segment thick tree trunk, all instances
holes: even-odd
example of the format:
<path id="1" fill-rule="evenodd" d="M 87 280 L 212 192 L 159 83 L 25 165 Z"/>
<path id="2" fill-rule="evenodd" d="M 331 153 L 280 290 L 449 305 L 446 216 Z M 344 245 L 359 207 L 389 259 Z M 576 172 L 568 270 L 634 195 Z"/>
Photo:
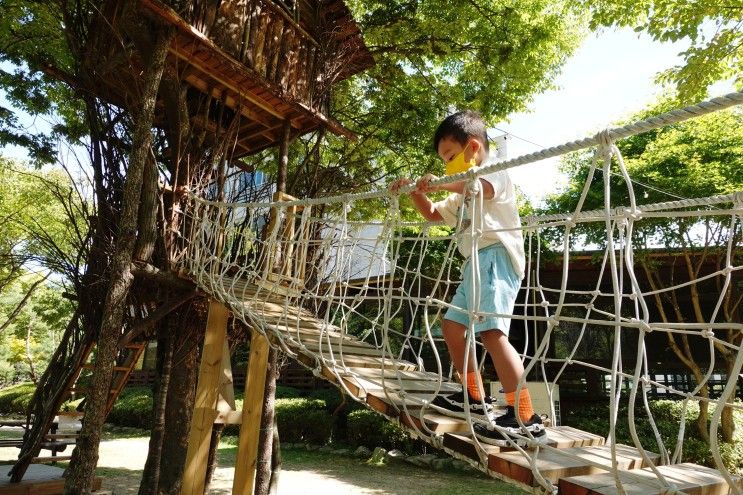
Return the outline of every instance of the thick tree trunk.
<path id="1" fill-rule="evenodd" d="M 165 413 L 173 360 L 173 352 L 176 338 L 173 332 L 169 332 L 167 326 L 160 331 L 164 334 L 158 341 L 157 352 L 157 376 L 155 384 L 155 398 L 153 406 L 153 421 L 147 459 L 145 465 L 139 489 L 138 495 L 156 495 L 158 492 L 165 425 Z"/>
<path id="2" fill-rule="evenodd" d="M 161 457 L 166 462 L 161 462 L 158 489 L 158 495 L 179 495 L 188 446 L 188 438 L 192 417 L 199 363 L 199 342 L 203 342 L 203 333 L 206 326 L 205 313 L 200 302 L 185 307 L 179 311 L 179 318 L 170 318 L 171 324 L 168 332 L 176 336 L 177 341 L 174 353 L 165 414 L 165 428 L 163 437 Z"/>
<path id="3" fill-rule="evenodd" d="M 168 48 L 172 38 L 172 30 L 163 30 L 153 44 L 151 53 L 144 56 L 148 61 L 144 74 L 140 110 L 135 119 L 135 126 L 124 191 L 123 209 L 119 225 L 116 247 L 111 269 L 111 278 L 103 312 L 103 317 L 98 339 L 98 351 L 95 365 L 91 392 L 87 399 L 84 423 L 66 475 L 65 494 L 74 495 L 90 493 L 98 455 L 98 448 L 118 348 L 117 343 L 122 327 L 124 309 L 133 277 L 130 268 L 136 240 L 139 205 L 142 187 L 143 171 L 151 145 L 151 129 L 156 98 Z M 137 24 L 145 22 L 140 19 L 131 21 Z"/>

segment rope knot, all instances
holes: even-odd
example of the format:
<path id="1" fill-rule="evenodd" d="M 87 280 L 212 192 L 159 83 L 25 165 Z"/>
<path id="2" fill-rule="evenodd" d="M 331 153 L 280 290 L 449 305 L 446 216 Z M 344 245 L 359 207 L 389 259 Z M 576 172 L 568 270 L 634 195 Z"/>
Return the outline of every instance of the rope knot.
<path id="1" fill-rule="evenodd" d="M 574 220 L 572 216 L 568 216 L 565 220 L 565 226 L 572 229 L 576 227 L 577 223 Z"/>
<path id="2" fill-rule="evenodd" d="M 734 268 L 732 265 L 728 264 L 722 271 L 723 275 L 726 276 L 730 275 L 732 272 Z"/>
<path id="3" fill-rule="evenodd" d="M 743 208 L 743 191 L 739 191 L 734 193 L 733 198 L 733 202 L 735 209 L 739 209 Z"/>
<path id="4" fill-rule="evenodd" d="M 607 128 L 599 132 L 595 135 L 595 139 L 598 141 L 599 145 L 603 147 L 610 148 L 613 143 L 613 140 L 611 136 L 610 129 Z"/>
<path id="5" fill-rule="evenodd" d="M 552 315 L 554 316 L 550 316 L 547 322 L 549 328 L 553 328 L 559 325 L 559 320 L 556 316 Z"/>
<path id="6" fill-rule="evenodd" d="M 652 333 L 653 329 L 648 322 L 642 321 L 639 322 L 640 326 L 640 331 L 644 333 Z"/>
<path id="7" fill-rule="evenodd" d="M 704 338 L 711 339 L 715 337 L 715 335 L 714 331 L 710 328 L 709 328 L 702 331 L 702 335 Z"/>
<path id="8" fill-rule="evenodd" d="M 481 186 L 480 182 L 475 174 L 476 169 L 469 169 L 466 173 L 468 178 L 470 181 L 466 184 L 467 192 L 472 196 L 476 196 L 481 190 Z"/>

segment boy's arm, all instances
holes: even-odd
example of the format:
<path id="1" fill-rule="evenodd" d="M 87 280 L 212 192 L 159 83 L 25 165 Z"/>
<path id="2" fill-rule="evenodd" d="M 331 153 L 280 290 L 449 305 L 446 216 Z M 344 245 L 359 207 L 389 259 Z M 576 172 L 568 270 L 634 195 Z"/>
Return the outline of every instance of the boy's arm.
<path id="1" fill-rule="evenodd" d="M 429 221 L 440 221 L 444 219 L 435 208 L 433 203 L 427 196 L 417 188 L 411 192 L 410 195 L 414 205 L 425 219 Z M 399 192 L 400 188 L 413 184 L 412 180 L 406 178 L 402 178 L 394 182 L 390 186 L 390 190 L 395 193 Z"/>
<path id="2" fill-rule="evenodd" d="M 410 195 L 413 202 L 416 207 L 424 218 L 429 221 L 442 221 L 443 219 L 440 213 L 436 210 L 432 201 L 427 197 L 425 193 L 421 193 L 416 190 L 413 190 Z"/>
<path id="3" fill-rule="evenodd" d="M 416 190 L 425 193 L 443 190 L 454 193 L 461 194 L 465 194 L 466 182 L 465 180 L 434 186 L 430 185 L 430 182 L 439 178 L 432 174 L 426 174 L 418 181 Z M 479 178 L 482 189 L 484 199 L 492 199 L 495 193 L 493 185 L 487 180 Z"/>

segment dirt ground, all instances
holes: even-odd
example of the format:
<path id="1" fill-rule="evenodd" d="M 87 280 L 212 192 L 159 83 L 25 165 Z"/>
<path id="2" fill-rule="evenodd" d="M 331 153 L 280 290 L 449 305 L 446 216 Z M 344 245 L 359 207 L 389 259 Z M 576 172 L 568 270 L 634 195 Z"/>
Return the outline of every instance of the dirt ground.
<path id="1" fill-rule="evenodd" d="M 279 484 L 279 495 L 293 495 L 297 493 L 321 493 L 328 495 L 477 495 L 509 494 L 513 495 L 526 493 L 498 481 L 487 479 L 477 473 L 443 472 L 420 468 L 407 464 L 395 464 L 383 466 L 372 466 L 359 459 L 297 449 L 282 451 L 283 463 Z M 142 471 L 148 450 L 148 438 L 139 436 L 131 438 L 112 438 L 101 442 L 98 474 L 104 478 L 103 488 L 112 490 L 115 495 L 129 495 L 137 493 Z M 236 448 L 231 442 L 221 442 L 217 467 L 208 494 L 231 494 Z M 14 448 L 0 448 L 0 462 L 13 461 L 17 456 L 18 450 Z M 2 438 L 16 436 L 9 432 L 3 432 Z"/>

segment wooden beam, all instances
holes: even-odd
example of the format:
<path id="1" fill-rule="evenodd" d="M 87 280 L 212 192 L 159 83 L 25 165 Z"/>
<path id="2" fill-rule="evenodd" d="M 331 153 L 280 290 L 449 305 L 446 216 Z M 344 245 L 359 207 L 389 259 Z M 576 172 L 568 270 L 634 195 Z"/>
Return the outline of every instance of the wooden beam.
<path id="1" fill-rule="evenodd" d="M 199 375 L 183 480 L 181 495 L 203 495 L 211 437 L 212 429 L 217 413 L 216 409 L 220 380 L 223 373 L 222 362 L 224 343 L 226 335 L 229 311 L 224 305 L 217 301 L 210 299 L 206 332 L 199 371 Z"/>
<path id="2" fill-rule="evenodd" d="M 260 427 L 269 345 L 267 338 L 258 332 L 253 330 L 250 345 L 250 353 L 248 365 L 248 374 L 246 378 L 242 418 L 233 484 L 232 495 L 249 495 L 253 493 L 253 487 L 257 462 L 258 446 Z"/>

